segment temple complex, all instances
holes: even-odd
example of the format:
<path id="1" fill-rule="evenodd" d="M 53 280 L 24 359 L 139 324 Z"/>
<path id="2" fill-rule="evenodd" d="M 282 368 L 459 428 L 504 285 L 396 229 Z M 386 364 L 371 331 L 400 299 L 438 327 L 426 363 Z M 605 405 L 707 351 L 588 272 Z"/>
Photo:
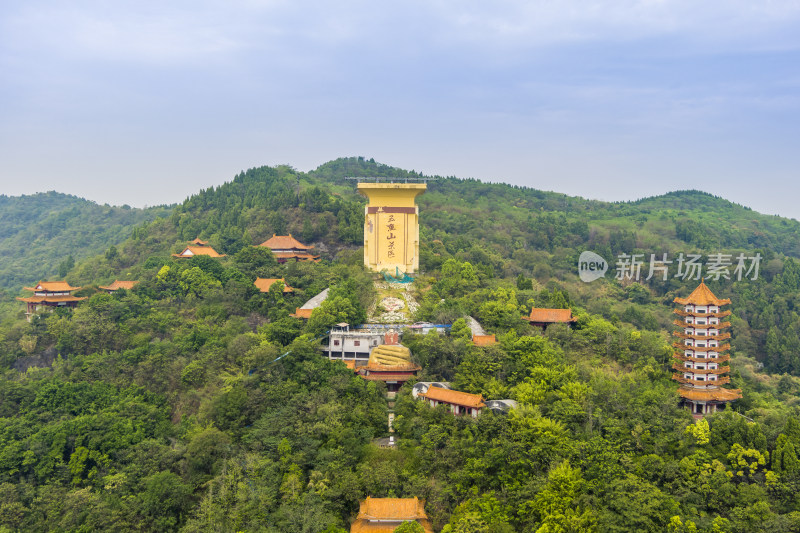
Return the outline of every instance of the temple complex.
<path id="1" fill-rule="evenodd" d="M 173 257 L 178 258 L 189 258 L 200 255 L 203 255 L 216 258 L 221 257 L 225 257 L 225 255 L 217 252 L 209 245 L 207 241 L 203 241 L 197 238 L 195 240 L 191 241 L 187 247 L 177 254 L 172 254 Z"/>
<path id="2" fill-rule="evenodd" d="M 27 305 L 26 315 L 29 322 L 34 314 L 43 310 L 52 310 L 53 308 L 62 307 L 75 308 L 78 302 L 87 299 L 83 297 L 72 296 L 72 292 L 80 289 L 82 287 L 72 287 L 65 281 L 61 281 L 49 282 L 41 281 L 34 287 L 25 287 L 23 289 L 34 292 L 33 296 L 27 297 L 20 297 L 16 299 L 25 302 Z"/>
<path id="3" fill-rule="evenodd" d="M 367 497 L 365 501 L 360 502 L 360 510 L 350 529 L 350 533 L 391 533 L 404 522 L 416 522 L 421 525 L 425 533 L 433 533 L 432 524 L 424 509 L 425 500 L 415 498 L 377 498 Z"/>
<path id="4" fill-rule="evenodd" d="M 98 286 L 99 289 L 107 291 L 110 294 L 112 294 L 118 290 L 122 289 L 127 290 L 131 290 L 135 285 L 139 283 L 138 281 L 128 281 L 114 280 L 114 282 L 108 286 Z"/>
<path id="5" fill-rule="evenodd" d="M 270 287 L 276 282 L 279 281 L 283 283 L 283 293 L 291 293 L 295 290 L 287 284 L 284 278 L 256 278 L 254 285 L 258 288 L 260 292 L 265 293 L 269 292 Z"/>
<path id="6" fill-rule="evenodd" d="M 271 238 L 260 244 L 258 246 L 269 248 L 277 259 L 278 263 L 284 263 L 288 261 L 307 261 L 318 262 L 320 257 L 309 252 L 313 247 L 304 244 L 293 238 L 291 234 L 287 236 L 278 236 L 274 234 Z"/>
<path id="7" fill-rule="evenodd" d="M 357 186 L 359 192 L 368 198 L 369 202 L 365 209 L 364 244 L 364 263 L 366 268 L 376 272 L 386 271 L 390 274 L 411 274 L 419 269 L 419 209 L 415 202 L 415 198 L 426 190 L 427 185 L 423 183 L 382 183 L 360 182 Z"/>
<path id="8" fill-rule="evenodd" d="M 674 302 L 681 306 L 673 311 L 680 317 L 673 323 L 680 328 L 674 334 L 678 339 L 674 344 L 676 351 L 674 357 L 678 361 L 673 364 L 673 368 L 679 372 L 671 377 L 681 384 L 678 392 L 684 402 L 696 417 L 723 409 L 728 402 L 741 398 L 741 389 L 723 389 L 722 385 L 729 383 L 730 379 L 726 374 L 730 371 L 730 366 L 723 366 L 729 359 L 729 345 L 719 343 L 730 338 L 730 334 L 723 331 L 730 326 L 730 322 L 720 322 L 721 319 L 730 315 L 730 311 L 721 311 L 721 306 L 730 304 L 730 300 L 717 298 L 702 280 L 700 285 L 686 298 L 675 298 Z"/>

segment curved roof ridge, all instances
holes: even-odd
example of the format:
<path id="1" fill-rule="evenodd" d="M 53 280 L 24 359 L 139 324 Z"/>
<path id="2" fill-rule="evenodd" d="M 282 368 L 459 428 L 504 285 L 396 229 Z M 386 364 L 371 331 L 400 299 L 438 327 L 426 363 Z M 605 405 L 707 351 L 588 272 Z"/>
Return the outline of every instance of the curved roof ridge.
<path id="1" fill-rule="evenodd" d="M 683 305 L 691 304 L 692 305 L 707 305 L 711 304 L 719 306 L 732 303 L 730 299 L 719 299 L 705 284 L 703 279 L 700 284 L 690 295 L 685 298 L 676 297 L 673 302 Z"/>

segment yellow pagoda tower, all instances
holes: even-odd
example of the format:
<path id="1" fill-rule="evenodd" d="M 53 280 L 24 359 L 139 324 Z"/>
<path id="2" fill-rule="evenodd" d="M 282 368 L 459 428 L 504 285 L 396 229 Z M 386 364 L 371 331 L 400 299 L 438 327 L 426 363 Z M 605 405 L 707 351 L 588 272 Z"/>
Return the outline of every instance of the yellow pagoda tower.
<path id="1" fill-rule="evenodd" d="M 415 198 L 426 190 L 426 183 L 374 183 L 360 182 L 357 186 L 359 192 L 368 198 L 369 202 L 365 209 L 364 246 L 364 263 L 367 268 L 376 272 L 387 271 L 391 274 L 401 273 L 408 274 L 414 273 L 419 267 L 419 208 L 415 204 Z"/>
<path id="2" fill-rule="evenodd" d="M 730 300 L 717 298 L 702 280 L 700 285 L 686 298 L 675 298 L 674 302 L 681 306 L 673 311 L 680 317 L 673 323 L 680 328 L 673 334 L 679 339 L 674 344 L 676 351 L 674 357 L 677 361 L 672 366 L 677 372 L 672 377 L 681 384 L 678 392 L 684 403 L 690 407 L 692 414 L 697 417 L 723 409 L 728 402 L 741 398 L 741 390 L 723 388 L 731 379 L 726 375 L 730 370 L 730 366 L 724 365 L 730 358 L 727 352 L 731 346 L 720 343 L 730 338 L 730 334 L 722 331 L 730 327 L 730 322 L 721 322 L 721 319 L 730 315 L 730 311 L 721 311 L 721 306 L 730 304 Z"/>

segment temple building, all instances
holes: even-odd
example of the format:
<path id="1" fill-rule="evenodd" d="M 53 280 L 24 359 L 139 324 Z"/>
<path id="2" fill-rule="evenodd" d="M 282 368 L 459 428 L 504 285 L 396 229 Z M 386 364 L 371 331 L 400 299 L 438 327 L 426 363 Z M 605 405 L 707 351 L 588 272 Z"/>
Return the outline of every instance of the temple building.
<path id="1" fill-rule="evenodd" d="M 397 343 L 397 333 L 389 333 L 386 338 L 387 344 L 380 345 L 372 348 L 366 366 L 356 367 L 357 371 L 362 378 L 372 381 L 381 381 L 386 384 L 390 400 L 405 382 L 415 377 L 422 368 L 411 360 L 411 353 L 408 348 Z M 395 338 L 388 338 L 392 334 Z"/>
<path id="2" fill-rule="evenodd" d="M 420 382 L 415 383 L 412 388 L 411 394 L 414 399 L 418 398 L 420 394 L 426 393 L 431 386 L 439 387 L 445 389 L 450 389 L 452 388 L 449 382 Z"/>
<path id="3" fill-rule="evenodd" d="M 194 239 L 196 240 L 190 241 L 189 245 L 181 252 L 177 254 L 172 254 L 173 257 L 178 258 L 189 258 L 200 255 L 203 255 L 216 258 L 221 257 L 225 257 L 225 255 L 217 252 L 209 245 L 207 241 L 203 241 L 198 238 Z"/>
<path id="4" fill-rule="evenodd" d="M 427 186 L 423 183 L 368 183 L 360 182 L 357 186 L 359 192 L 368 198 L 369 202 L 365 209 L 364 244 L 364 263 L 366 268 L 376 272 L 388 271 L 389 274 L 412 274 L 419 269 L 419 208 L 415 204 L 415 198 L 426 190 Z"/>
<path id="5" fill-rule="evenodd" d="M 471 338 L 473 343 L 477 346 L 488 346 L 498 343 L 494 334 L 488 334 L 474 317 L 466 315 L 464 319 L 472 334 Z"/>
<path id="6" fill-rule="evenodd" d="M 360 502 L 360 510 L 350 529 L 350 533 L 391 533 L 404 522 L 416 522 L 421 525 L 425 533 L 433 533 L 432 524 L 424 510 L 425 500 L 417 498 L 377 498 L 367 497 L 365 501 Z"/>
<path id="7" fill-rule="evenodd" d="M 270 287 L 276 282 L 279 281 L 283 283 L 284 287 L 282 293 L 291 293 L 295 290 L 287 284 L 284 278 L 256 278 L 254 285 L 258 288 L 260 292 L 265 293 L 269 292 Z"/>
<path id="8" fill-rule="evenodd" d="M 556 323 L 565 323 L 569 325 L 575 323 L 577 319 L 572 314 L 571 309 L 533 308 L 529 316 L 522 318 L 530 323 L 531 325 L 541 327 L 545 330 L 548 325 Z"/>
<path id="9" fill-rule="evenodd" d="M 723 331 L 730 327 L 730 322 L 721 322 L 721 319 L 730 315 L 730 311 L 721 311 L 721 306 L 730 304 L 730 300 L 717 298 L 702 280 L 700 285 L 686 298 L 675 298 L 674 302 L 681 306 L 673 311 L 680 317 L 673 323 L 680 328 L 673 334 L 679 339 L 674 344 L 676 351 L 674 357 L 677 361 L 672 366 L 678 372 L 671 377 L 681 384 L 678 392 L 684 404 L 689 406 L 693 415 L 700 416 L 724 409 L 726 404 L 741 397 L 741 389 L 723 389 L 722 385 L 729 383 L 730 379 L 726 374 L 730 371 L 730 366 L 723 366 L 730 358 L 727 352 L 730 346 L 721 342 L 730 338 L 730 334 Z"/>
<path id="10" fill-rule="evenodd" d="M 23 289 L 34 292 L 33 296 L 27 297 L 20 297 L 16 299 L 27 304 L 26 316 L 29 322 L 34 314 L 43 310 L 52 310 L 53 308 L 62 307 L 75 308 L 78 302 L 87 299 L 83 297 L 72 296 L 72 292 L 80 289 L 82 287 L 72 287 L 65 281 L 61 281 L 49 282 L 41 281 L 34 287 L 25 287 Z"/>
<path id="11" fill-rule="evenodd" d="M 381 331 L 367 329 L 363 330 L 351 329 L 348 323 L 340 323 L 332 327 L 327 337 L 323 341 L 321 347 L 324 354 L 331 360 L 342 361 L 346 363 L 352 362 L 352 368 L 367 366 L 372 349 L 387 342 L 387 334 Z"/>
<path id="12" fill-rule="evenodd" d="M 488 346 L 493 345 L 498 343 L 494 334 L 487 334 L 483 335 L 472 335 L 472 342 L 477 346 Z"/>
<path id="13" fill-rule="evenodd" d="M 481 411 L 486 405 L 481 395 L 477 395 L 464 392 L 447 389 L 436 386 L 430 386 L 427 391 L 418 395 L 419 398 L 423 398 L 430 403 L 431 407 L 435 407 L 439 405 L 444 405 L 448 406 L 453 414 L 458 415 L 469 415 L 475 418 L 479 415 Z"/>
<path id="14" fill-rule="evenodd" d="M 320 257 L 309 252 L 313 247 L 304 244 L 293 238 L 291 234 L 287 236 L 278 236 L 275 233 L 271 238 L 257 246 L 269 248 L 279 263 L 285 263 L 288 261 L 307 261 L 318 262 Z"/>
<path id="15" fill-rule="evenodd" d="M 118 290 L 122 289 L 127 290 L 131 290 L 135 285 L 139 283 L 138 281 L 128 281 L 114 280 L 114 282 L 108 286 L 98 286 L 99 289 L 107 291 L 110 294 L 112 294 Z"/>
<path id="16" fill-rule="evenodd" d="M 297 308 L 295 313 L 289 315 L 289 316 L 300 319 L 308 320 L 315 309 L 319 307 L 327 298 L 329 292 L 329 288 L 326 288 L 318 294 L 313 297 L 306 302 L 301 307 Z"/>

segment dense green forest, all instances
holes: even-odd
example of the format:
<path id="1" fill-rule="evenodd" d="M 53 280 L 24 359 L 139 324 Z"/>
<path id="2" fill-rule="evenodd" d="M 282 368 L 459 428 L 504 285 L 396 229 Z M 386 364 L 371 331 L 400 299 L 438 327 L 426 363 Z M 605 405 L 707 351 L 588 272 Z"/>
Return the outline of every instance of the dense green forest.
<path id="1" fill-rule="evenodd" d="M 134 226 L 168 215 L 170 211 L 168 207 L 157 207 L 145 209 L 100 205 L 74 196 L 53 192 L 15 197 L 0 195 L 0 297 L 8 299 L 8 294 L 16 295 L 20 287 L 50 277 L 62 277 L 79 261 L 97 254 L 129 237 Z"/>
<path id="2" fill-rule="evenodd" d="M 0 531 L 347 531 L 364 497 L 422 497 L 437 532 L 687 531 L 727 532 L 800 531 L 800 378 L 800 223 L 760 214 L 700 191 L 684 191 L 628 203 L 604 203 L 526 188 L 441 177 L 419 199 L 421 222 L 421 270 L 414 284 L 418 320 L 456 323 L 450 336 L 404 334 L 403 341 L 423 369 L 420 380 L 448 380 L 459 390 L 519 401 L 519 407 L 502 416 L 485 410 L 477 419 L 456 416 L 413 400 L 407 384 L 394 406 L 397 449 L 378 448 L 372 440 L 388 435 L 386 389 L 319 355 L 320 337 L 332 323 L 364 321 L 374 297 L 374 275 L 363 270 L 361 250 L 364 202 L 346 176 L 421 176 L 359 157 L 335 160 L 307 174 L 288 167 L 250 169 L 223 185 L 199 192 L 160 218 L 140 224 L 96 254 L 65 269 L 66 278 L 88 298 L 75 311 L 62 310 L 26 321 L 18 304 L 0 322 Z M 732 299 L 732 385 L 744 392 L 733 408 L 697 422 L 679 405 L 675 382 L 670 377 L 673 297 L 687 295 L 699 282 L 676 277 L 673 264 L 668 279 L 579 281 L 576 268 L 582 250 L 596 251 L 613 265 L 618 254 L 741 253 L 763 257 L 758 279 L 707 280 L 717 296 Z M 250 246 L 284 232 L 315 245 L 322 262 L 279 264 L 268 250 Z M 579 320 L 574 327 L 534 328 L 520 318 L 534 306 L 572 308 Z M 228 257 L 175 260 L 170 255 L 198 236 Z M 475 347 L 459 318 L 471 314 L 500 341 L 494 346 Z M 296 307 L 328 286 L 332 293 L 307 323 L 289 316 Z M 284 295 L 279 284 L 263 295 L 252 284 L 255 277 L 282 277 L 296 292 Z M 135 289 L 110 295 L 92 288 L 117 278 L 140 280 Z"/>

